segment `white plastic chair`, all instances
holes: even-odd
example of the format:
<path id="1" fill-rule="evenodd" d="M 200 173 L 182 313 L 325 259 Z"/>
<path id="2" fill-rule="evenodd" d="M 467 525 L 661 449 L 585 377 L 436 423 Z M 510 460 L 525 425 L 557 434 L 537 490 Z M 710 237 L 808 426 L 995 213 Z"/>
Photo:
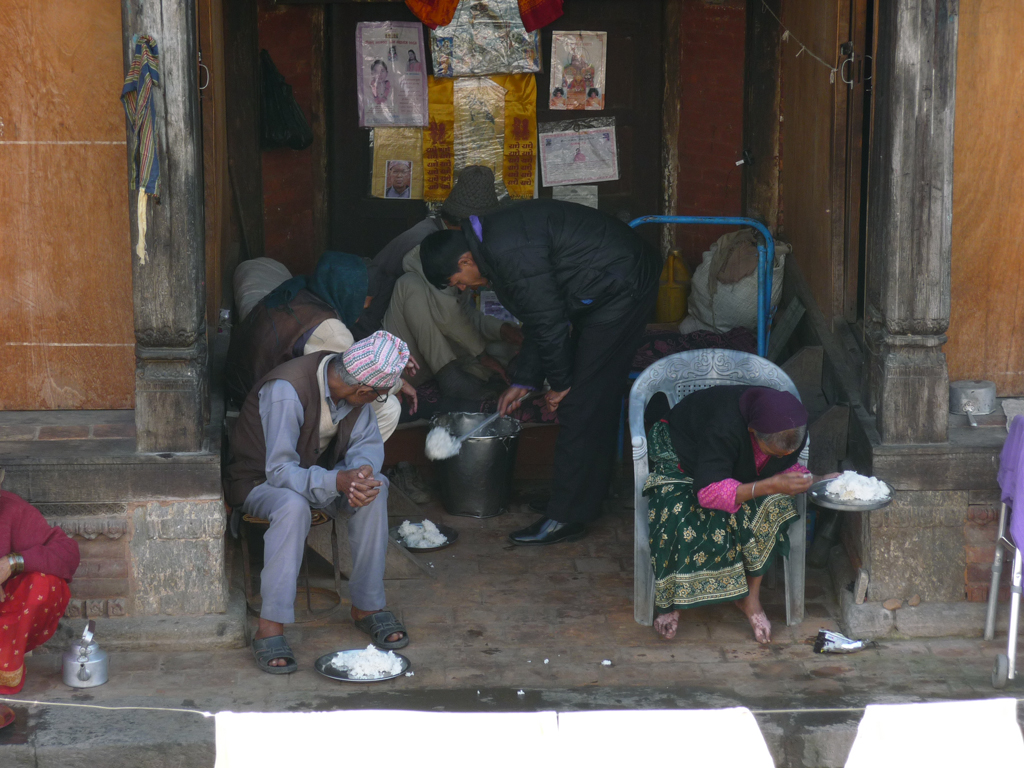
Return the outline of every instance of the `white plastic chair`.
<path id="1" fill-rule="evenodd" d="M 641 625 L 652 625 L 654 616 L 654 580 L 649 540 L 648 501 L 642 492 L 649 474 L 646 434 L 644 428 L 644 411 L 651 397 L 658 392 L 664 392 L 671 408 L 690 393 L 716 385 L 756 385 L 789 392 L 799 398 L 799 394 L 790 378 L 777 366 L 762 357 L 743 352 L 719 349 L 704 349 L 678 353 L 657 361 L 641 373 L 631 388 L 629 399 L 629 421 L 634 464 L 635 536 L 634 581 L 634 618 Z M 804 615 L 806 528 L 806 496 L 801 494 L 794 499 L 798 515 L 789 527 L 790 554 L 784 561 L 787 626 L 802 622 Z M 810 442 L 809 437 L 798 459 L 800 465 L 807 466 Z"/>

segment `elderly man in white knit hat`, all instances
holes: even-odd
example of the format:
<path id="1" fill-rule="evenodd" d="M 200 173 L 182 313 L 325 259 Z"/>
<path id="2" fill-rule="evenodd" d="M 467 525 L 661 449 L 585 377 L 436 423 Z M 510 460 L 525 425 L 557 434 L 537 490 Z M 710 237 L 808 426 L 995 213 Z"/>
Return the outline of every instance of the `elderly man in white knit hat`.
<path id="1" fill-rule="evenodd" d="M 369 404 L 386 397 L 409 361 L 408 345 L 382 330 L 357 343 L 341 354 L 322 352 L 297 358 L 276 367 L 255 385 L 245 401 L 231 436 L 224 481 L 225 501 L 236 510 L 269 521 L 261 581 L 262 610 L 252 649 L 259 667 L 270 674 L 286 674 L 297 670 L 296 659 L 283 634 L 285 624 L 293 622 L 296 582 L 311 521 L 311 507 L 347 516 L 353 566 L 349 579 L 353 621 L 382 649 L 397 649 L 409 644 L 407 630 L 386 607 L 383 579 L 388 538 L 387 509 L 387 479 L 380 473 L 385 451 L 374 411 Z"/>

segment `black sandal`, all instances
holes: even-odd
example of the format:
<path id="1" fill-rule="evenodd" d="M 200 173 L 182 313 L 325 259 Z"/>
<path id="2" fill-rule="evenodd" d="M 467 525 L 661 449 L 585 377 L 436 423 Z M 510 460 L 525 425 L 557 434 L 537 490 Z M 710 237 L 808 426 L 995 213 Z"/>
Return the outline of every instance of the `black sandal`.
<path id="1" fill-rule="evenodd" d="M 396 650 L 409 645 L 409 636 L 405 628 L 390 611 L 382 610 L 358 620 L 354 620 L 355 626 L 368 634 L 375 645 L 384 650 Z M 388 636 L 400 631 L 403 635 L 398 641 L 387 641 Z"/>
<path id="2" fill-rule="evenodd" d="M 252 644 L 252 649 L 256 662 L 260 669 L 270 674 L 289 674 L 297 671 L 297 663 L 292 650 L 283 635 L 259 639 L 253 639 Z M 274 666 L 269 663 L 278 659 L 286 659 L 288 663 L 283 666 Z"/>

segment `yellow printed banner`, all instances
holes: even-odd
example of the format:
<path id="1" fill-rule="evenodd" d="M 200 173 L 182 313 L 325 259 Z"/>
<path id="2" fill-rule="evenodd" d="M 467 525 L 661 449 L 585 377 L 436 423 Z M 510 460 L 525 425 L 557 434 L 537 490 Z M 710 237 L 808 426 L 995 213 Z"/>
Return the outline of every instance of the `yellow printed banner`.
<path id="1" fill-rule="evenodd" d="M 536 180 L 537 132 L 536 109 L 537 89 L 535 76 L 531 74 L 493 75 L 488 78 L 505 89 L 505 118 L 503 168 L 500 174 L 512 200 L 533 198 Z M 423 132 L 423 197 L 429 201 L 443 201 L 449 193 L 458 170 L 455 165 L 454 139 L 455 135 L 454 80 L 450 78 L 430 78 L 429 83 L 429 125 Z"/>
<path id="2" fill-rule="evenodd" d="M 428 125 L 423 134 L 424 200 L 440 202 L 445 200 L 453 185 L 454 163 L 454 125 L 453 78 L 435 78 L 431 75 L 428 79 Z"/>
<path id="3" fill-rule="evenodd" d="M 505 111 L 504 166 L 503 177 L 511 199 L 533 199 L 536 178 L 537 136 L 536 102 L 537 98 L 536 76 L 527 74 L 491 76 L 493 80 L 506 89 Z"/>

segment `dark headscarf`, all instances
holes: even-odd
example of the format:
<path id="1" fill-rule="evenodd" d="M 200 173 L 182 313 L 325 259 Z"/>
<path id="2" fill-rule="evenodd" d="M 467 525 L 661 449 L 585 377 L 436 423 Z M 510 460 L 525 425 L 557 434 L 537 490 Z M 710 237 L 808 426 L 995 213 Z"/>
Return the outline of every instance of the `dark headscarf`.
<path id="1" fill-rule="evenodd" d="M 322 255 L 312 276 L 298 276 L 284 282 L 264 298 L 262 303 L 269 309 L 288 304 L 302 289 L 308 289 L 335 309 L 345 326 L 351 326 L 361 314 L 367 293 L 368 280 L 366 263 L 356 255 L 341 252 L 327 251 Z"/>
<path id="2" fill-rule="evenodd" d="M 739 403 L 740 411 L 749 428 L 763 434 L 777 433 L 807 425 L 808 413 L 797 397 L 790 393 L 765 387 L 751 387 L 740 396 Z"/>

